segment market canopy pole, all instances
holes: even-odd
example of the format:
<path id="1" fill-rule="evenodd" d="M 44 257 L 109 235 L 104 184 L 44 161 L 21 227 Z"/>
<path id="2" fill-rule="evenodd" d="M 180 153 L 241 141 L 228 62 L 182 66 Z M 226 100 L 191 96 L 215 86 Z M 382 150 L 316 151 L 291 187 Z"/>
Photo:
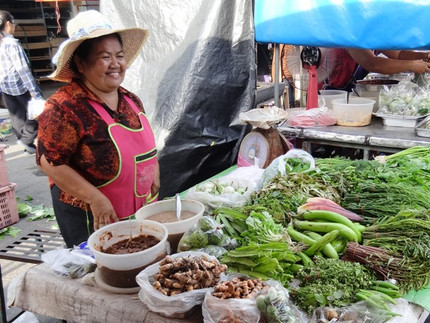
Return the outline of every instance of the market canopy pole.
<path id="1" fill-rule="evenodd" d="M 303 0 L 299 1 L 283 0 L 255 0 L 255 11 L 254 20 L 256 41 L 263 43 L 273 43 L 327 47 L 340 47 L 378 49 L 430 49 L 430 6 L 430 0 Z"/>

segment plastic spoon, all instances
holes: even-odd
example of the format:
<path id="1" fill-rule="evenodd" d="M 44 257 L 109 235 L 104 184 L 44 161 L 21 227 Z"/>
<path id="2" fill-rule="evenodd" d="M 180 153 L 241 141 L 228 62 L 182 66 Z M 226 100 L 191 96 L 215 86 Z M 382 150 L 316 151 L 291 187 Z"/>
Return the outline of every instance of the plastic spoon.
<path id="1" fill-rule="evenodd" d="M 175 196 L 176 204 L 176 214 L 178 221 L 180 220 L 181 216 L 181 201 L 180 196 L 177 192 Z"/>

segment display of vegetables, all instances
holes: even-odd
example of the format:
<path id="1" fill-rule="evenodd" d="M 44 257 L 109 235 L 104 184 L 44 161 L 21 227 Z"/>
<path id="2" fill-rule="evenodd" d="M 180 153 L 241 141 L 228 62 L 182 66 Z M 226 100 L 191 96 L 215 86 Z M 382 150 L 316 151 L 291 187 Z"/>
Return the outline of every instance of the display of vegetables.
<path id="1" fill-rule="evenodd" d="M 230 273 L 237 273 L 249 277 L 236 282 L 218 282 L 212 295 L 222 300 L 247 298 L 252 292 L 248 282 L 277 280 L 288 292 L 268 287 L 253 294 L 251 298 L 257 295 L 256 304 L 267 322 L 295 322 L 294 308 L 324 319 L 331 316 L 360 318 L 369 314 L 380 323 L 399 314 L 391 310 L 397 299 L 412 289 L 418 289 L 430 283 L 430 153 L 430 146 L 425 147 L 417 146 L 374 160 L 355 160 L 339 157 L 315 160 L 315 169 L 302 169 L 302 162 L 290 160 L 285 175 L 274 176 L 261 190 L 252 194 L 250 202 L 239 207 L 218 207 L 208 216 L 203 217 L 198 226 L 184 235 L 181 240 L 184 250 L 211 250 Z M 167 281 L 177 279 L 176 288 L 180 282 L 178 273 L 175 277 L 167 277 Z M 235 320 L 240 321 L 236 311 L 230 310 Z M 348 307 L 353 315 L 348 317 Z"/>
<path id="2" fill-rule="evenodd" d="M 224 254 L 221 259 L 221 263 L 226 264 L 230 271 L 244 274 L 249 276 L 266 280 L 271 278 L 280 282 L 285 285 L 292 280 L 294 271 L 295 271 L 293 265 L 300 260 L 300 257 L 295 254 L 285 242 L 273 242 L 272 243 L 258 244 L 253 243 L 246 246 L 239 247 Z"/>
<path id="3" fill-rule="evenodd" d="M 357 301 L 356 292 L 361 289 L 369 289 L 375 279 L 374 274 L 361 264 L 343 261 L 338 259 L 331 259 L 320 257 L 315 257 L 315 262 L 305 267 L 295 275 L 300 281 L 299 287 L 290 289 L 290 296 L 298 307 L 310 313 L 320 306 L 327 306 L 342 307 L 353 303 Z"/>
<path id="4" fill-rule="evenodd" d="M 327 177 L 321 176 L 313 170 L 305 173 L 293 173 L 282 176 L 275 176 L 262 190 L 255 192 L 251 195 L 252 202 L 251 203 L 260 207 L 265 207 L 272 216 L 276 222 L 286 224 L 290 222 L 291 218 L 295 213 L 298 207 L 306 202 L 309 197 L 324 197 L 339 204 L 341 197 L 337 188 L 331 184 Z"/>
<path id="5" fill-rule="evenodd" d="M 391 251 L 378 247 L 360 245 L 360 244 L 353 242 L 349 242 L 346 247 L 346 251 L 345 255 L 342 259 L 353 262 L 358 262 L 373 270 L 380 278 L 387 279 L 394 279 L 397 281 L 402 293 L 411 289 L 418 289 L 430 283 L 430 274 L 428 265 L 421 262 L 415 258 L 405 256 L 397 252 Z"/>

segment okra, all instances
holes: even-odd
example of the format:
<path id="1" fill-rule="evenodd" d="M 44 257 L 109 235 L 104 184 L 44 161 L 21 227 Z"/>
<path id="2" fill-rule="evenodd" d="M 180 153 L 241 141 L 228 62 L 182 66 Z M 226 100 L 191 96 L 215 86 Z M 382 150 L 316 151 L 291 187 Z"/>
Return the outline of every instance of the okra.
<path id="1" fill-rule="evenodd" d="M 311 256 L 322 249 L 326 245 L 335 239 L 336 239 L 339 234 L 339 230 L 334 230 L 327 233 L 323 236 L 317 239 L 313 245 L 304 251 L 305 255 Z"/>
<path id="2" fill-rule="evenodd" d="M 297 254 L 301 259 L 302 262 L 304 266 L 308 266 L 313 264 L 313 262 L 311 258 L 303 252 L 298 252 Z"/>
<path id="3" fill-rule="evenodd" d="M 375 290 L 381 292 L 390 296 L 394 298 L 397 298 L 401 296 L 400 292 L 396 290 L 390 288 L 386 288 L 375 286 L 370 286 L 369 289 Z"/>
<path id="4" fill-rule="evenodd" d="M 301 242 L 306 244 L 309 246 L 313 245 L 315 243 L 315 239 L 314 239 L 303 233 L 295 230 L 293 226 L 294 225 L 288 225 L 287 228 L 287 232 L 290 236 L 293 239 L 298 242 Z"/>
<path id="5" fill-rule="evenodd" d="M 337 259 L 339 258 L 339 256 L 337 252 L 331 244 L 332 243 L 327 243 L 322 249 L 323 254 L 330 258 Z M 309 231 L 305 233 L 308 235 L 312 238 L 316 240 L 322 237 L 321 236 L 321 235 L 315 232 Z"/>
<path id="6" fill-rule="evenodd" d="M 372 285 L 379 287 L 387 288 L 397 290 L 398 292 L 399 288 L 397 285 L 391 283 L 391 282 L 379 280 L 377 280 L 372 282 Z"/>
<path id="7" fill-rule="evenodd" d="M 325 232 L 325 233 L 337 230 L 339 231 L 339 235 L 350 241 L 358 242 L 358 238 L 355 232 L 347 226 L 343 224 L 339 223 L 329 222 L 318 222 L 306 221 L 294 220 L 293 223 L 295 227 L 304 230 L 309 230 L 317 232 Z"/>
<path id="8" fill-rule="evenodd" d="M 342 224 L 348 227 L 352 230 L 354 231 L 357 236 L 358 240 L 358 242 L 361 241 L 361 233 L 351 220 L 350 220 L 343 215 L 334 212 L 328 211 L 319 211 L 317 210 L 313 211 L 307 211 L 300 216 L 306 220 L 323 220 Z"/>

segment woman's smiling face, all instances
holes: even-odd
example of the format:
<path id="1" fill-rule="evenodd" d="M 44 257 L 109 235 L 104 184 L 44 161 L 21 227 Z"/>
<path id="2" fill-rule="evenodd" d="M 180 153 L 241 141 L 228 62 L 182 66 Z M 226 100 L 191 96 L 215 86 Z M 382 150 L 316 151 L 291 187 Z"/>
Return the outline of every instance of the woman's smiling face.
<path id="1" fill-rule="evenodd" d="M 109 92 L 116 91 L 124 79 L 126 68 L 126 63 L 121 43 L 116 35 L 108 35 L 99 39 L 91 44 L 91 48 L 87 57 L 83 58 L 75 56 L 75 62 L 78 69 L 82 76 L 84 81 L 89 88 L 106 93 Z"/>

